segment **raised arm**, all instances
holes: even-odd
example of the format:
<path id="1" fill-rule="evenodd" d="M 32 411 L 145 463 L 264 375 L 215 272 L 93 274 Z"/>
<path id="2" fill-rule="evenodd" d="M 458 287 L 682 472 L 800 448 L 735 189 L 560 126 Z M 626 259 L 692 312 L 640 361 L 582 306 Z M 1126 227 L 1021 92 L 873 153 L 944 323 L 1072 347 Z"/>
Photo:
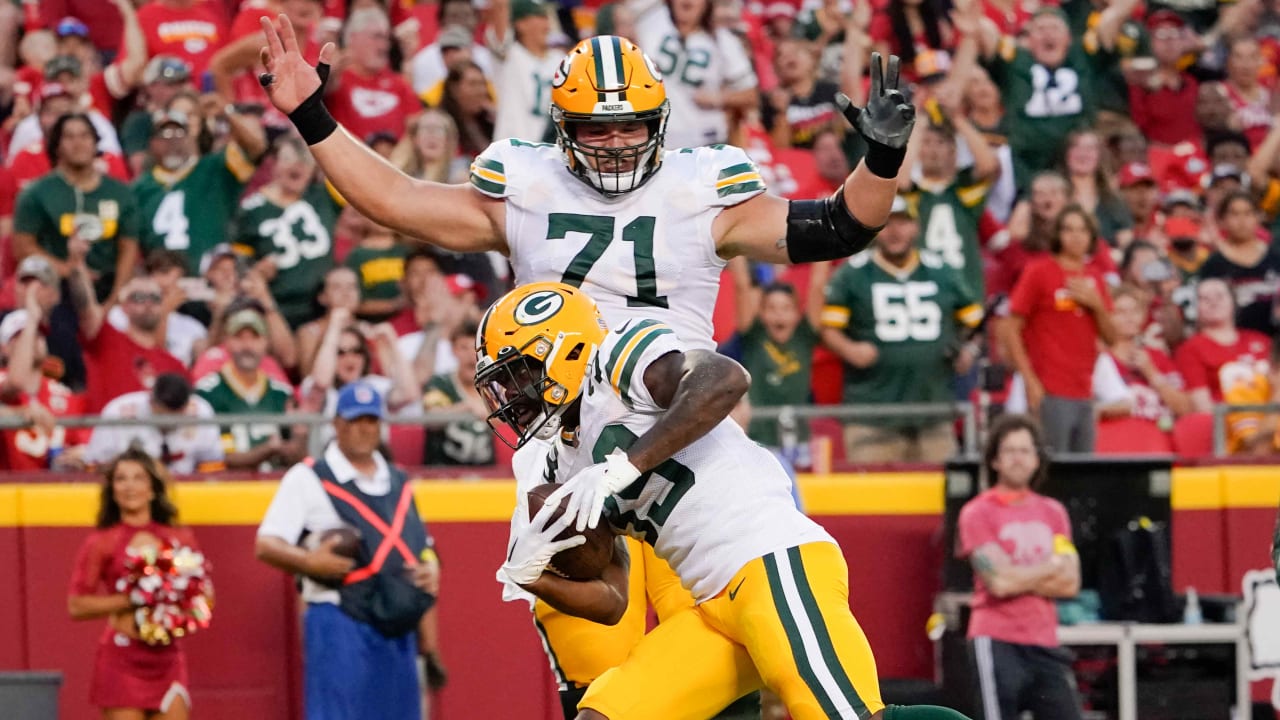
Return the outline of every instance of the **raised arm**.
<path id="1" fill-rule="evenodd" d="M 98 302 L 88 272 L 85 261 L 88 251 L 88 242 L 74 236 L 67 241 L 68 255 L 67 265 L 70 269 L 68 284 L 71 304 L 77 315 L 81 336 L 87 340 L 93 340 L 100 330 L 105 319 L 105 311 Z"/>
<path id="2" fill-rule="evenodd" d="M 456 252 L 507 251 L 505 239 L 505 202 L 485 196 L 466 185 L 448 185 L 416 180 L 404 174 L 343 129 L 330 116 L 323 103 L 324 84 L 334 52 L 333 44 L 324 45 L 317 68 L 308 65 L 299 52 L 297 39 L 288 17 L 280 14 L 274 23 L 265 17 L 262 22 L 268 45 L 260 51 L 267 72 L 261 78 L 274 105 L 291 118 L 325 174 L 345 199 L 367 217 L 394 230 Z"/>
<path id="3" fill-rule="evenodd" d="M 132 0 L 113 0 L 113 3 L 120 13 L 123 21 L 123 43 L 122 56 L 115 64 L 123 86 L 122 90 L 126 93 L 141 84 L 146 64 L 149 60 L 145 36 L 139 23 Z"/>
<path id="4" fill-rule="evenodd" d="M 1140 0 L 1113 0 L 1106 9 L 1101 12 L 1095 30 L 1099 44 L 1104 50 L 1111 51 L 1115 48 L 1115 40 L 1124 22 L 1132 16 Z"/>
<path id="5" fill-rule="evenodd" d="M 872 55 L 870 95 L 864 109 L 855 106 L 843 92 L 835 97 L 846 118 L 862 136 L 869 148 L 866 155 L 835 194 L 827 199 L 790 201 L 765 193 L 722 211 L 713 222 L 712 231 L 719 255 L 726 258 L 740 255 L 768 262 L 808 262 L 846 257 L 866 248 L 886 221 L 897 190 L 897 178 L 914 125 L 915 109 L 898 88 L 899 58 L 889 57 L 887 75 L 878 52 Z"/>

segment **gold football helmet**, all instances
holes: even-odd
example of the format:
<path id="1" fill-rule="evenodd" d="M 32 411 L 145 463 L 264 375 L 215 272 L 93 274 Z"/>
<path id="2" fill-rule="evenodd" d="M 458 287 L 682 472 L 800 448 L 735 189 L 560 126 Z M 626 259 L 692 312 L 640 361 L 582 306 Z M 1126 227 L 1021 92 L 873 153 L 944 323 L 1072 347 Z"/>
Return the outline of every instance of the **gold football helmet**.
<path id="1" fill-rule="evenodd" d="M 597 349 L 606 336 L 607 327 L 594 301 L 579 288 L 556 282 L 539 282 L 518 287 L 494 303 L 481 319 L 476 338 L 477 368 L 474 383 L 491 412 L 486 421 L 496 436 L 512 448 L 519 448 L 533 437 L 551 438 L 559 428 L 561 415 L 581 394 Z"/>
<path id="2" fill-rule="evenodd" d="M 669 109 L 661 74 L 647 56 L 632 42 L 616 36 L 596 36 L 580 42 L 561 62 L 552 80 L 551 113 L 559 144 L 569 168 L 577 177 L 607 196 L 616 196 L 638 188 L 654 176 L 662 160 L 662 149 Z M 589 145 L 578 141 L 575 125 L 582 122 L 601 123 L 643 122 L 649 128 L 648 139 L 641 144 L 616 147 Z M 606 166 L 630 168 L 620 172 L 606 172 L 599 169 Z"/>

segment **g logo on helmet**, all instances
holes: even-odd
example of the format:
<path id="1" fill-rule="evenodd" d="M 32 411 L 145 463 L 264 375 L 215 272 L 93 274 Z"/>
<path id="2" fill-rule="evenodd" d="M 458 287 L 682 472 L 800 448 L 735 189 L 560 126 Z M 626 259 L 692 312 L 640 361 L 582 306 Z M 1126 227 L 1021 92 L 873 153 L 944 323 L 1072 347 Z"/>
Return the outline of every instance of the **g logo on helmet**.
<path id="1" fill-rule="evenodd" d="M 557 292 L 550 290 L 545 290 L 533 293 L 521 301 L 517 306 L 514 312 L 514 318 L 521 326 L 528 326 L 542 322 L 555 315 L 564 306 L 564 298 Z"/>
<path id="2" fill-rule="evenodd" d="M 567 80 L 572 60 L 572 53 L 565 56 L 557 67 L 552 79 L 551 84 L 552 88 L 560 88 Z"/>
<path id="3" fill-rule="evenodd" d="M 659 82 L 664 82 L 663 74 L 658 69 L 654 62 L 647 54 L 642 52 L 642 56 L 644 59 L 647 69 L 655 80 Z"/>

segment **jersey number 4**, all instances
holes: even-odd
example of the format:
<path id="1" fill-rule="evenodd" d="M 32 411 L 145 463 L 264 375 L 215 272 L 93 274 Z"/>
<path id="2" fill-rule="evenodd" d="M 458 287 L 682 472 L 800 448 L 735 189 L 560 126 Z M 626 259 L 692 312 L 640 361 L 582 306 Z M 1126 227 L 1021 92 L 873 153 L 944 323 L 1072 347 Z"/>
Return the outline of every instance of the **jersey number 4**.
<path id="1" fill-rule="evenodd" d="M 620 528 L 630 528 L 629 532 L 640 535 L 651 545 L 657 541 L 660 530 L 667 521 L 675 507 L 695 482 L 694 472 L 674 459 L 668 459 L 642 475 L 628 486 L 606 500 L 606 509 L 614 524 Z M 612 424 L 603 429 L 592 450 L 593 458 L 596 462 L 603 462 L 606 456 L 616 448 L 628 449 L 638 437 L 622 424 Z"/>
<path id="2" fill-rule="evenodd" d="M 566 239 L 570 233 L 589 234 L 589 241 L 573 258 L 563 274 L 561 282 L 580 288 L 593 267 L 614 240 L 616 223 L 614 217 L 567 213 L 550 213 L 549 218 L 547 240 Z M 622 229 L 620 241 L 632 244 L 636 283 L 636 295 L 627 297 L 627 305 L 631 307 L 651 306 L 669 308 L 666 296 L 658 295 L 653 249 L 655 218 L 651 216 L 640 216 L 628 223 Z"/>

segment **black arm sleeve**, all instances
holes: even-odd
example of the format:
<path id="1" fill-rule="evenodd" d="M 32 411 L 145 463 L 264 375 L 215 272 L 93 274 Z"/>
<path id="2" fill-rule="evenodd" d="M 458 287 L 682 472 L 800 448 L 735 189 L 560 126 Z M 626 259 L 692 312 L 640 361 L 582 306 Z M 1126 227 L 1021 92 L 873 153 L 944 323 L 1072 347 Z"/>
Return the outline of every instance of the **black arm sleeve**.
<path id="1" fill-rule="evenodd" d="M 861 251 L 867 247 L 883 227 L 869 228 L 863 224 L 850 213 L 844 199 L 844 190 L 843 186 L 828 198 L 819 200 L 792 200 L 789 204 L 785 242 L 790 263 L 813 262 L 845 258 Z"/>

